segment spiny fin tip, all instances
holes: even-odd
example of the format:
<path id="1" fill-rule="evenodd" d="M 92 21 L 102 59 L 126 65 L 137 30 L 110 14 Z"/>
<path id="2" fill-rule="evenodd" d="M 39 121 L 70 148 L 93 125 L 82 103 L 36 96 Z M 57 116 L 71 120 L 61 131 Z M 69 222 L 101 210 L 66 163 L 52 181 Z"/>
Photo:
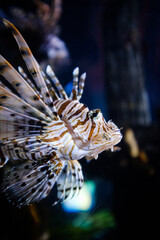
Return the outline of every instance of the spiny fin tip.
<path id="1" fill-rule="evenodd" d="M 84 72 L 81 76 L 80 78 L 85 79 L 86 79 L 86 72 Z"/>
<path id="2" fill-rule="evenodd" d="M 79 72 L 79 67 L 76 67 L 73 71 L 73 76 L 78 76 Z"/>

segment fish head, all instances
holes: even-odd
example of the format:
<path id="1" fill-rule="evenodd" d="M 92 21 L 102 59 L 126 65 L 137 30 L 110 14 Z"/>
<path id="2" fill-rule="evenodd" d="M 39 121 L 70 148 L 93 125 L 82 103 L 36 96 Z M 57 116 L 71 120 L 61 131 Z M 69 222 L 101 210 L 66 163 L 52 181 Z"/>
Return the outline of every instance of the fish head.
<path id="1" fill-rule="evenodd" d="M 118 144 L 121 140 L 122 139 L 122 135 L 120 130 L 115 123 L 114 124 L 112 120 L 110 120 L 107 122 L 106 122 L 100 109 L 96 109 L 94 110 L 90 110 L 88 114 L 88 115 L 92 122 L 92 126 L 91 128 L 89 142 L 90 140 L 90 152 L 88 156 L 85 157 L 90 160 L 90 158 L 93 159 L 93 158 L 97 159 L 99 153 L 100 153 L 103 151 L 111 149 L 112 152 L 114 150 L 114 146 Z"/>

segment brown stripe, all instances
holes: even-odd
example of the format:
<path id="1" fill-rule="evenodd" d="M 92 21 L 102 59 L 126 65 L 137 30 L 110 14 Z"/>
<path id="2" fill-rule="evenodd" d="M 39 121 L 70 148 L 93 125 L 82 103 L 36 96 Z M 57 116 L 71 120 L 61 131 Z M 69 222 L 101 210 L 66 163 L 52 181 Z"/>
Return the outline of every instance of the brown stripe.
<path id="1" fill-rule="evenodd" d="M 79 85 L 79 89 L 82 90 L 83 90 L 84 86 L 85 85 Z"/>
<path id="2" fill-rule="evenodd" d="M 55 83 L 55 85 L 58 89 L 60 87 L 62 91 L 62 88 L 60 82 L 59 81 Z"/>
<path id="3" fill-rule="evenodd" d="M 96 125 L 92 120 L 92 124 L 90 132 L 88 138 L 88 140 L 89 142 L 93 134 L 93 132 L 96 126 Z"/>
<path id="4" fill-rule="evenodd" d="M 63 112 L 67 106 L 68 105 L 69 105 L 71 101 L 69 100 L 66 101 L 62 104 L 58 110 L 58 115 L 60 116 Z"/>
<path id="5" fill-rule="evenodd" d="M 59 99 L 58 98 L 58 97 L 56 93 L 53 89 L 50 88 L 50 93 L 54 101 Z"/>
<path id="6" fill-rule="evenodd" d="M 81 133 L 85 133 L 89 127 L 89 124 L 87 124 L 86 128 L 82 131 L 81 132 Z"/>
<path id="7" fill-rule="evenodd" d="M 37 69 L 31 68 L 33 69 L 29 69 L 30 73 L 31 73 L 32 77 L 36 77 L 39 73 L 35 70 Z"/>
<path id="8" fill-rule="evenodd" d="M 70 152 L 69 151 L 69 155 L 70 159 L 72 159 L 72 155 L 71 157 L 74 147 L 75 147 L 75 144 L 73 144 L 73 145 Z"/>
<path id="9" fill-rule="evenodd" d="M 54 171 L 56 175 L 58 175 L 62 169 L 62 163 L 60 162 L 59 161 L 58 166 L 55 167 L 58 168 Z"/>
<path id="10" fill-rule="evenodd" d="M 78 124 L 75 124 L 72 128 L 74 129 L 78 127 L 76 126 L 84 125 L 85 125 L 85 124 L 89 119 L 88 115 L 87 115 L 85 120 L 81 121 L 80 120 L 76 123 Z"/>
<path id="11" fill-rule="evenodd" d="M 19 49 L 22 55 L 25 56 L 32 55 L 31 50 L 27 47 L 20 47 Z"/>
<path id="12" fill-rule="evenodd" d="M 67 97 L 65 92 L 62 86 L 60 86 L 61 88 L 62 89 L 58 90 L 61 95 L 62 95 L 64 99 L 65 99 L 69 98 Z"/>
<path id="13" fill-rule="evenodd" d="M 110 131 L 109 127 L 105 126 L 107 127 L 105 128 L 103 124 L 102 127 L 104 132 Z M 105 129 L 107 128 L 107 130 Z"/>
<path id="14" fill-rule="evenodd" d="M 8 68 L 8 64 L 7 66 L 4 62 L 4 64 L 0 64 L 0 73 L 3 74 L 4 74 L 4 73 Z"/>
<path id="15" fill-rule="evenodd" d="M 97 133 L 94 137 L 95 139 L 98 135 L 100 130 L 100 125 L 98 125 L 98 129 Z"/>
<path id="16" fill-rule="evenodd" d="M 40 100 L 40 98 L 37 94 L 32 97 L 34 101 L 36 101 Z"/>
<path id="17" fill-rule="evenodd" d="M 58 126 L 59 125 L 63 125 L 65 123 L 61 122 L 57 122 L 59 123 L 55 123 L 51 125 L 49 126 L 51 127 Z"/>
<path id="18" fill-rule="evenodd" d="M 56 137 L 48 139 L 43 139 L 43 142 L 51 142 L 60 140 L 68 131 L 67 129 L 66 131 L 62 132 L 64 133 L 61 133 L 59 137 Z"/>
<path id="19" fill-rule="evenodd" d="M 83 111 L 86 107 L 84 104 L 83 106 L 71 115 L 68 117 L 68 121 L 69 120 L 73 117 L 77 115 Z"/>
<path id="20" fill-rule="evenodd" d="M 77 100 L 77 92 L 74 88 L 72 91 L 73 96 L 72 97 L 73 100 Z"/>
<path id="21" fill-rule="evenodd" d="M 69 114 L 77 105 L 78 104 L 80 103 L 76 102 L 69 110 L 67 113 L 68 116 Z"/>

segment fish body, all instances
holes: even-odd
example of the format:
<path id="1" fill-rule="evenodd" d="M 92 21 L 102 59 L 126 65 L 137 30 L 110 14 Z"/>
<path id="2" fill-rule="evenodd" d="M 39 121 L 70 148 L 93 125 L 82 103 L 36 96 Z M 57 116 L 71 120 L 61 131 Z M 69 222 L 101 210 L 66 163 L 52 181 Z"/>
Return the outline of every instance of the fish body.
<path id="1" fill-rule="evenodd" d="M 23 58 L 30 73 L 33 79 L 31 81 L 21 67 L 18 68 L 19 72 L 15 70 L 9 62 L 5 58 L 0 55 L 0 73 L 13 88 L 14 92 L 4 82 L 0 82 L 0 166 L 5 168 L 4 181 L 1 187 L 10 200 L 19 207 L 39 201 L 47 196 L 55 184 L 57 185 L 57 198 L 55 204 L 59 201 L 63 201 L 79 192 L 83 185 L 83 175 L 81 166 L 78 160 L 84 157 L 89 160 L 98 158 L 98 154 L 105 150 L 111 149 L 121 141 L 122 136 L 117 126 L 111 121 L 106 122 L 100 110 L 99 109 L 89 110 L 87 106 L 80 102 L 83 92 L 86 76 L 86 72 L 79 77 L 79 68 L 73 70 L 73 87 L 70 96 L 68 96 L 62 86 L 51 67 L 47 66 L 45 74 L 41 69 L 39 65 L 33 56 L 27 44 L 19 32 L 12 23 L 5 19 L 0 19 L 4 24 L 12 33 L 16 40 Z"/>

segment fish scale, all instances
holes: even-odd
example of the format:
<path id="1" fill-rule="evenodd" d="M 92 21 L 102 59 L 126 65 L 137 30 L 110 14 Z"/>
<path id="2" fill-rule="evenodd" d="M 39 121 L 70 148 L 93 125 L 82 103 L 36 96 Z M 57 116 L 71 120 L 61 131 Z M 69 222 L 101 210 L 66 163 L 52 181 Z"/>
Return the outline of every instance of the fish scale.
<path id="1" fill-rule="evenodd" d="M 122 137 L 120 130 L 112 121 L 105 122 L 103 115 L 99 109 L 90 110 L 85 104 L 80 103 L 85 83 L 86 73 L 84 73 L 79 77 L 79 68 L 75 68 L 73 72 L 73 86 L 71 92 L 68 97 L 62 85 L 56 76 L 51 66 L 47 66 L 46 73 L 42 71 L 38 63 L 32 54 L 27 44 L 15 26 L 7 20 L 0 18 L 4 24 L 11 32 L 16 40 L 25 63 L 33 79 L 29 79 L 27 75 L 21 67 L 18 68 L 19 74 L 4 57 L 0 56 L 0 73 L 12 86 L 18 94 L 17 95 L 8 88 L 4 82 L 0 86 L 0 165 L 4 170 L 4 179 L 1 187 L 9 200 L 15 205 L 19 207 L 37 202 L 46 197 L 56 183 L 57 189 L 57 199 L 54 204 L 73 197 L 78 194 L 83 185 L 83 175 L 82 168 L 78 160 L 84 157 L 89 161 L 98 158 L 98 154 L 105 150 L 114 150 L 114 146 L 120 142 Z"/>

